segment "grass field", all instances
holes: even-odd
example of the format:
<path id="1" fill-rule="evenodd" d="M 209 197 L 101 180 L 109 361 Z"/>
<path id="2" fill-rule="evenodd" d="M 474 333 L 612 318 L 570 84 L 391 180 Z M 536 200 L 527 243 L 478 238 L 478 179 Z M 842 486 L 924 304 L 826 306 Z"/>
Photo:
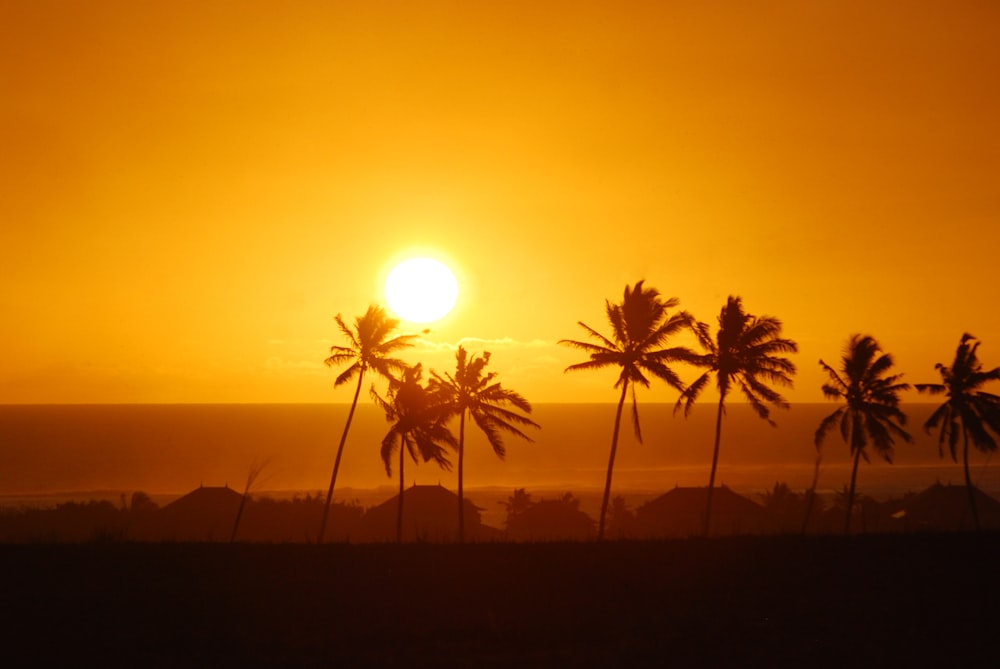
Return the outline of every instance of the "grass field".
<path id="1" fill-rule="evenodd" d="M 461 666 L 478 667 L 618 666 L 871 667 L 996 666 L 1000 653 L 995 641 L 1000 620 L 1000 534 L 986 533 L 839 537 L 753 537 L 655 542 L 445 545 L 85 544 L 0 546 L 0 580 L 3 595 L 2 666 L 187 667 Z"/>

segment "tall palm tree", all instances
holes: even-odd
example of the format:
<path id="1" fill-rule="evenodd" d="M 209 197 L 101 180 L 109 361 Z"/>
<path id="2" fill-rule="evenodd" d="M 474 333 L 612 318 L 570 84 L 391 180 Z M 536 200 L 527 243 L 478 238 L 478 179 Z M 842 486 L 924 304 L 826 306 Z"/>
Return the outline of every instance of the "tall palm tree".
<path id="1" fill-rule="evenodd" d="M 502 387 L 496 380 L 497 373 L 484 371 L 490 360 L 490 353 L 469 357 L 464 347 L 459 346 L 456 355 L 456 375 L 446 374 L 442 377 L 432 370 L 429 387 L 439 400 L 449 407 L 451 415 L 459 417 L 458 456 L 458 531 L 459 542 L 463 542 L 465 537 L 463 476 L 464 470 L 464 446 L 466 417 L 470 416 L 474 422 L 485 434 L 495 454 L 503 461 L 506 451 L 502 436 L 503 431 L 531 441 L 517 426 L 532 426 L 538 428 L 538 424 L 508 407 L 531 414 L 532 408 L 529 402 L 516 392 Z"/>
<path id="2" fill-rule="evenodd" d="M 677 389 L 683 391 L 683 384 L 674 371 L 667 366 L 669 362 L 690 360 L 694 354 L 684 347 L 662 348 L 670 337 L 693 323 L 692 317 L 684 310 L 668 316 L 668 310 L 676 307 L 679 302 L 675 297 L 663 301 L 656 289 L 644 287 L 643 281 L 638 281 L 634 287 L 625 286 L 622 303 L 605 302 L 605 310 L 611 329 L 611 337 L 606 337 L 582 322 L 578 323 L 596 343 L 568 340 L 558 342 L 587 352 L 590 360 L 567 367 L 565 371 L 601 369 L 612 366 L 620 367 L 618 378 L 613 387 L 621 390 L 614 421 L 609 461 L 599 523 L 598 540 L 603 538 L 622 413 L 625 400 L 630 390 L 632 398 L 632 416 L 634 432 L 641 444 L 642 438 L 636 396 L 636 385 L 650 387 L 650 381 L 647 374 L 660 379 Z"/>
<path id="3" fill-rule="evenodd" d="M 708 324 L 700 322 L 695 325 L 694 334 L 706 353 L 694 360 L 694 364 L 708 369 L 684 391 L 675 408 L 685 403 L 685 416 L 689 413 L 696 399 L 714 374 L 719 393 L 712 463 L 704 517 L 703 534 L 709 534 L 714 484 L 717 468 L 725 401 L 731 389 L 736 385 L 759 416 L 773 426 L 768 405 L 787 409 L 789 405 L 785 399 L 767 384 L 790 386 L 797 367 L 781 354 L 797 352 L 797 343 L 780 337 L 782 325 L 779 319 L 769 316 L 755 316 L 744 311 L 741 297 L 729 296 L 718 317 L 718 330 L 714 339 L 710 334 Z"/>
<path id="4" fill-rule="evenodd" d="M 391 426 L 381 443 L 381 455 L 388 477 L 392 475 L 392 459 L 395 451 L 399 449 L 399 489 L 397 523 L 397 542 L 401 542 L 403 532 L 404 472 L 405 454 L 409 453 L 414 462 L 419 462 L 418 455 L 425 461 L 433 460 L 446 470 L 450 470 L 451 465 L 445 453 L 445 446 L 455 448 L 455 439 L 445 424 L 448 417 L 448 407 L 436 401 L 435 397 L 421 384 L 422 366 L 418 364 L 412 367 L 405 368 L 400 378 L 390 378 L 387 396 L 383 399 L 372 386 L 371 393 L 374 402 L 383 409 Z"/>
<path id="5" fill-rule="evenodd" d="M 916 390 L 934 395 L 944 394 L 947 400 L 933 412 L 924 425 L 925 431 L 929 433 L 939 427 L 939 454 L 944 457 L 943 447 L 946 440 L 953 460 L 957 462 L 957 446 L 960 438 L 963 446 L 963 467 L 970 505 L 976 529 L 981 529 L 969 467 L 968 455 L 970 442 L 979 452 L 990 453 L 997 451 L 997 441 L 995 435 L 1000 435 L 1000 397 L 982 390 L 983 384 L 1000 379 L 1000 367 L 984 372 L 976 353 L 980 343 L 975 337 L 967 333 L 962 336 L 951 367 L 939 363 L 935 366 L 942 378 L 942 384 L 915 384 Z"/>
<path id="6" fill-rule="evenodd" d="M 853 462 L 851 478 L 846 504 L 844 533 L 849 533 L 855 494 L 857 472 L 860 459 L 870 462 L 866 448 L 870 442 L 877 453 L 891 464 L 895 436 L 908 443 L 913 439 L 903 428 L 907 418 L 899 408 L 899 394 L 910 388 L 909 384 L 900 382 L 901 374 L 887 374 L 894 364 L 891 355 L 883 352 L 875 339 L 867 335 L 854 334 L 850 338 L 844 351 L 839 372 L 820 359 L 820 365 L 828 374 L 830 380 L 821 387 L 826 399 L 844 401 L 844 405 L 822 420 L 815 434 L 814 444 L 819 448 L 828 432 L 838 423 L 842 439 L 848 443 Z"/>
<path id="7" fill-rule="evenodd" d="M 357 383 L 352 402 L 340 440 L 317 538 L 317 543 L 323 542 L 335 485 L 347 436 L 352 422 L 365 374 L 370 370 L 375 374 L 387 378 L 391 378 L 391 372 L 405 367 L 404 362 L 389 356 L 398 350 L 412 345 L 411 341 L 416 335 L 402 335 L 390 339 L 389 336 L 398 325 L 399 321 L 388 317 L 383 307 L 371 305 L 364 315 L 356 318 L 353 332 L 345 323 L 339 313 L 335 318 L 339 329 L 349 342 L 348 346 L 331 346 L 331 355 L 323 361 L 328 366 L 339 366 L 346 363 L 352 364 L 336 378 L 334 386 L 338 387 L 357 376 Z"/>

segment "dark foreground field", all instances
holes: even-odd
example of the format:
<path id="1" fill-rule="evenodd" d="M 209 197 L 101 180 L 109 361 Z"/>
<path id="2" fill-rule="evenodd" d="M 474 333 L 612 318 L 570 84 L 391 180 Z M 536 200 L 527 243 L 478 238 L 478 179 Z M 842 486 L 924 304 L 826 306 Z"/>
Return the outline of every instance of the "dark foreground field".
<path id="1" fill-rule="evenodd" d="M 1000 587 L 997 574 L 1000 534 L 953 534 L 807 538 L 777 537 L 590 544 L 396 545 L 355 546 L 166 544 L 0 545 L 2 614 L 0 666 L 188 667 L 453 666 L 488 667 L 607 666 L 801 667 L 834 666 L 1000 666 Z"/>

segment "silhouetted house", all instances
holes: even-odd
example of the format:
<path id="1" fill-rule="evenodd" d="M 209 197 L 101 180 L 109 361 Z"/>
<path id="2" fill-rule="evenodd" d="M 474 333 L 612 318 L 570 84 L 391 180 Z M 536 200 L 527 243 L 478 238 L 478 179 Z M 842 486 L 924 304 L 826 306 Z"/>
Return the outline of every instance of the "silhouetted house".
<path id="1" fill-rule="evenodd" d="M 156 515 L 153 531 L 156 539 L 183 541 L 229 541 L 242 496 L 227 486 L 219 487 L 210 487 L 202 486 L 163 507 Z"/>
<path id="2" fill-rule="evenodd" d="M 707 487 L 677 487 L 639 507 L 636 511 L 636 529 L 640 536 L 651 537 L 684 537 L 702 534 L 707 498 Z M 765 512 L 759 504 L 732 491 L 727 486 L 719 486 L 713 491 L 710 535 L 757 534 L 766 532 L 769 526 Z"/>
<path id="3" fill-rule="evenodd" d="M 975 524 L 970 506 L 968 490 L 964 485 L 944 485 L 936 483 L 921 492 L 907 497 L 900 504 L 901 508 L 893 515 L 893 519 L 905 531 L 944 531 L 975 530 Z M 1000 529 L 1000 502 L 975 487 L 973 491 L 981 527 L 985 529 Z"/>
<path id="4" fill-rule="evenodd" d="M 403 541 L 449 542 L 457 540 L 458 512 L 458 495 L 440 486 L 419 486 L 415 485 L 404 491 L 403 500 Z M 391 542 L 397 539 L 398 499 L 398 494 L 385 502 L 366 511 L 352 540 L 376 542 L 382 541 Z M 496 539 L 500 533 L 497 529 L 481 524 L 481 509 L 465 498 L 464 502 L 465 536 L 466 541 L 491 541 Z"/>
<path id="5" fill-rule="evenodd" d="M 507 535 L 509 539 L 517 541 L 584 541 L 593 539 L 595 535 L 595 521 L 588 515 L 579 509 L 579 500 L 568 495 L 562 499 L 538 501 L 522 511 L 509 517 L 507 524 Z"/>

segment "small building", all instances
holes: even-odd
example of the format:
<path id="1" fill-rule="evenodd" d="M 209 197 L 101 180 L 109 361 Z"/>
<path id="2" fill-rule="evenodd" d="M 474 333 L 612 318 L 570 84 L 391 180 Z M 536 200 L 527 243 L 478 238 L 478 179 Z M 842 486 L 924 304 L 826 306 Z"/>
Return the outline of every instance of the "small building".
<path id="1" fill-rule="evenodd" d="M 516 541 L 591 541 L 595 535 L 595 522 L 589 515 L 579 509 L 579 500 L 567 494 L 563 499 L 541 500 L 510 517 L 507 524 L 507 534 L 509 539 Z"/>
<path id="2" fill-rule="evenodd" d="M 921 492 L 904 498 L 899 504 L 901 508 L 891 516 L 903 531 L 950 531 L 975 530 L 975 524 L 970 505 L 968 489 L 963 485 L 944 485 L 937 482 Z M 972 488 L 981 527 L 985 529 L 1000 529 L 1000 502 L 977 488 Z"/>
<path id="3" fill-rule="evenodd" d="M 458 537 L 458 495 L 439 485 L 414 485 L 403 492 L 403 541 L 421 541 L 441 543 L 455 541 Z M 364 542 L 396 542 L 399 501 L 399 494 L 366 511 L 360 523 L 357 533 L 352 539 Z M 493 541 L 499 536 L 499 530 L 482 524 L 481 510 L 466 497 L 464 503 L 465 540 L 470 541 Z"/>
<path id="4" fill-rule="evenodd" d="M 155 515 L 155 527 L 151 528 L 157 539 L 179 541 L 229 541 L 239 508 L 242 497 L 240 493 L 226 486 L 219 487 L 201 486 L 160 509 Z"/>
<path id="5" fill-rule="evenodd" d="M 703 530 L 708 487 L 677 487 L 639 507 L 636 511 L 636 531 L 639 536 L 650 538 L 663 537 L 687 537 L 701 534 Z M 764 508 L 750 499 L 734 492 L 725 486 L 718 486 L 713 491 L 710 535 L 760 534 L 768 531 L 768 522 Z"/>

